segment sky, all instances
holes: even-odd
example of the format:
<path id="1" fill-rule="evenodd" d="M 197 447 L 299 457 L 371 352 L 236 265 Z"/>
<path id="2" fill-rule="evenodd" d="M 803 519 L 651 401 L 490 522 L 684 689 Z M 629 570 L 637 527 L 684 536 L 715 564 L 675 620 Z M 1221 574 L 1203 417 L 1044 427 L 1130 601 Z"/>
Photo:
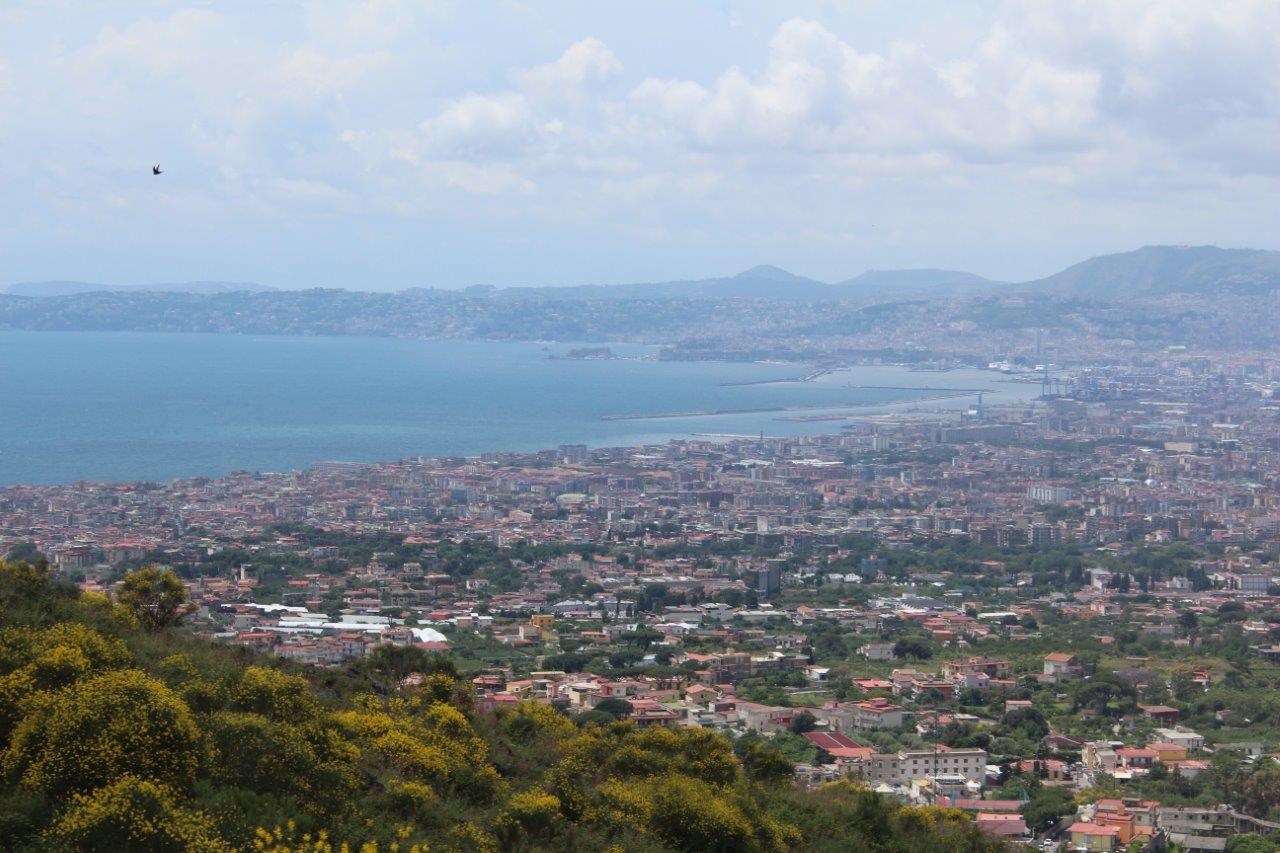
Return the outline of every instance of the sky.
<path id="1" fill-rule="evenodd" d="M 123 284 L 206 280 L 251 281 L 281 287 L 401 288 L 637 282 L 727 275 L 764 262 L 829 282 L 872 268 L 946 267 L 1013 281 L 1046 275 L 1086 257 L 1155 243 L 1280 248 L 1280 3 L 1243 0 L 932 2 L 925 0 L 681 2 L 370 0 L 363 2 L 92 0 L 5 0 L 0 9 L 0 283 L 68 279 Z"/>

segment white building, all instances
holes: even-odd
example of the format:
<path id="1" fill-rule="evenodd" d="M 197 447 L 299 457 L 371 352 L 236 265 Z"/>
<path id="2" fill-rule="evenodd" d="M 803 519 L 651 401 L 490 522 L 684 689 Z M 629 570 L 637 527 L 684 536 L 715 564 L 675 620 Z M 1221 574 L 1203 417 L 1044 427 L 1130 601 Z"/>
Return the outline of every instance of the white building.
<path id="1" fill-rule="evenodd" d="M 1156 728 L 1153 734 L 1153 738 L 1161 742 L 1175 744 L 1193 752 L 1203 749 L 1205 744 L 1205 738 L 1198 733 L 1182 726 L 1171 728 Z"/>
<path id="2" fill-rule="evenodd" d="M 1075 495 L 1072 489 L 1066 487 L 1040 484 L 1028 487 L 1028 499 L 1043 504 L 1061 504 L 1073 499 Z"/>
<path id="3" fill-rule="evenodd" d="M 962 776 L 967 781 L 981 785 L 985 781 L 987 754 L 983 749 L 942 749 L 938 750 L 902 750 L 896 753 L 873 754 L 867 763 L 867 778 L 873 784 L 906 785 L 919 780 L 932 779 L 939 776 Z"/>
<path id="4" fill-rule="evenodd" d="M 905 712 L 903 708 L 890 702 L 882 697 L 853 703 L 851 723 L 853 727 L 866 730 L 895 729 L 903 724 Z"/>
<path id="5" fill-rule="evenodd" d="M 868 643 L 858 649 L 859 654 L 868 659 L 874 661 L 886 661 L 894 659 L 894 643 Z"/>

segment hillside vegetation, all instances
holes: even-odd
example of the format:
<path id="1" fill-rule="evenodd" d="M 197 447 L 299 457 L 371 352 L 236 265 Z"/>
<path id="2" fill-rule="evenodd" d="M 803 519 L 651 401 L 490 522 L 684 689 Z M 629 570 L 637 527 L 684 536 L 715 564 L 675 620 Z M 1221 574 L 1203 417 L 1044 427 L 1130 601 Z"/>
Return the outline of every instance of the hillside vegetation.
<path id="1" fill-rule="evenodd" d="M 845 781 L 810 792 L 793 789 L 789 762 L 760 738 L 734 742 L 711 732 L 686 728 L 638 730 L 627 722 L 579 725 L 551 707 L 527 702 L 496 714 L 476 712 L 469 684 L 448 659 L 388 646 L 346 670 L 293 670 L 248 652 L 209 645 L 173 627 L 183 614 L 183 591 L 170 574 L 147 568 L 129 577 L 115 602 L 51 581 L 41 567 L 0 562 L 0 844 L 7 850 L 179 851 L 451 851 L 544 850 L 711 851 L 984 851 L 1000 849 L 958 811 L 900 807 Z"/>

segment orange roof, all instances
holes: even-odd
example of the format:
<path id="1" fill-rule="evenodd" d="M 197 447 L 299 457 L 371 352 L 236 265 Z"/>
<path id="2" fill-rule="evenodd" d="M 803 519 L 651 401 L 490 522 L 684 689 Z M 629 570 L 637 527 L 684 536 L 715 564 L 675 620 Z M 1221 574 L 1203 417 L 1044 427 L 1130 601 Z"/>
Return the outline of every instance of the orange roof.
<path id="1" fill-rule="evenodd" d="M 1120 832 L 1120 828 L 1116 826 L 1105 826 L 1092 823 L 1078 822 L 1071 825 L 1068 831 L 1073 834 L 1079 834 L 1101 836 L 1107 836 L 1118 835 Z"/>

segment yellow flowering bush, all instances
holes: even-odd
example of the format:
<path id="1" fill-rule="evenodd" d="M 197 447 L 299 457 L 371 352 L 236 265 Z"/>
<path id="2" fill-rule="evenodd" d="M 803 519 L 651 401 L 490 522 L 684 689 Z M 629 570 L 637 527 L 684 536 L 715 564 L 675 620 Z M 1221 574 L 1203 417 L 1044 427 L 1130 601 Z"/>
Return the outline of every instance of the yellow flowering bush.
<path id="1" fill-rule="evenodd" d="M 397 720 L 388 714 L 375 710 L 346 710 L 335 712 L 332 716 L 333 721 L 349 736 L 360 741 L 369 741 L 398 728 Z"/>
<path id="2" fill-rule="evenodd" d="M 13 562 L 0 560 L 0 607 L 8 608 L 12 603 L 31 600 L 48 590 L 48 571 L 44 568 L 21 561 Z"/>
<path id="3" fill-rule="evenodd" d="M 0 745 L 5 742 L 23 712 L 23 703 L 40 691 L 53 690 L 67 686 L 91 674 L 129 665 L 131 657 L 126 645 L 118 639 L 105 637 L 82 624 L 67 622 L 37 631 L 0 630 Z"/>
<path id="4" fill-rule="evenodd" d="M 173 853 L 231 853 L 231 847 L 218 839 L 211 820 L 205 814 L 180 807 L 173 791 L 165 785 L 125 774 L 106 787 L 91 792 L 74 795 L 65 810 L 45 834 L 46 839 L 57 849 L 108 853 L 128 849 Z"/>
<path id="5" fill-rule="evenodd" d="M 92 663 L 82 651 L 74 646 L 60 645 L 42 652 L 30 666 L 37 689 L 54 689 L 66 686 L 87 675 L 92 670 Z"/>
<path id="6" fill-rule="evenodd" d="M 87 679 L 58 691 L 38 693 L 26 703 L 25 712 L 0 760 L 6 774 L 28 788 L 56 795 L 100 788 L 129 773 L 178 785 L 190 784 L 199 759 L 200 735 L 188 709 L 171 690 L 139 670 L 117 670 Z"/>
<path id="7" fill-rule="evenodd" d="M 741 766 L 728 741 L 714 732 L 690 728 L 653 728 L 641 731 L 626 723 L 616 723 L 606 727 L 591 727 L 570 741 L 564 760 L 551 771 L 559 786 L 579 784 L 585 779 L 615 776 L 625 778 L 642 778 L 669 773 L 682 773 L 712 784 L 727 786 L 741 780 Z M 562 790 L 552 787 L 553 792 L 565 799 Z"/>
<path id="8" fill-rule="evenodd" d="M 411 693 L 415 706 L 423 708 L 435 703 L 446 703 L 470 713 L 473 705 L 472 691 L 469 682 L 444 672 L 437 672 L 425 676 L 417 687 Z"/>
<path id="9" fill-rule="evenodd" d="M 597 790 L 601 800 L 599 809 L 591 815 L 591 819 L 618 826 L 624 826 L 638 832 L 646 832 L 653 823 L 654 801 L 648 792 L 631 783 L 611 778 L 600 784 Z"/>
<path id="10" fill-rule="evenodd" d="M 419 814 L 439 806 L 439 797 L 430 785 L 420 782 L 397 779 L 389 779 L 386 785 L 387 800 L 389 805 L 399 813 L 403 815 Z"/>
<path id="11" fill-rule="evenodd" d="M 567 739 L 576 733 L 576 727 L 565 715 L 546 704 L 526 700 L 499 712 L 498 722 L 501 733 L 514 742 L 524 744 L 537 739 L 548 738 L 559 740 Z"/>
<path id="12" fill-rule="evenodd" d="M 451 706 L 437 703 L 432 705 L 423 713 L 414 719 L 414 726 L 425 732 L 429 738 L 436 740 L 442 739 L 457 743 L 465 749 L 473 760 L 483 760 L 486 750 L 483 740 L 478 737 L 467 718 L 459 711 Z"/>
<path id="13" fill-rule="evenodd" d="M 196 714 L 209 713 L 224 709 L 228 706 L 230 692 L 228 685 L 223 682 L 197 678 L 185 682 L 175 688 L 184 703 Z"/>
<path id="14" fill-rule="evenodd" d="M 80 596 L 80 603 L 90 612 L 100 615 L 104 615 L 109 614 L 112 607 L 112 603 L 110 597 L 102 592 L 90 591 L 83 591 Z"/>
<path id="15" fill-rule="evenodd" d="M 897 810 L 897 818 L 902 826 L 912 831 L 925 832 L 932 831 L 940 825 L 966 825 L 972 822 L 971 816 L 963 810 L 954 808 L 943 808 L 931 806 L 921 807 L 903 807 Z"/>
<path id="16" fill-rule="evenodd" d="M 199 679 L 200 671 L 190 656 L 182 652 L 164 657 L 156 666 L 158 672 L 169 685 L 181 685 Z"/>
<path id="17" fill-rule="evenodd" d="M 231 709 L 259 714 L 271 719 L 295 724 L 313 719 L 318 716 L 320 709 L 307 681 L 299 676 L 292 676 L 268 667 L 252 666 L 245 669 L 237 685 L 233 688 L 230 700 Z"/>
<path id="18" fill-rule="evenodd" d="M 264 828 L 258 830 L 251 849 L 255 853 L 428 853 L 428 846 L 423 843 L 405 844 L 401 841 L 393 841 L 382 847 L 378 841 L 366 841 L 353 846 L 345 842 L 336 843 L 330 839 L 330 833 L 324 829 L 315 833 L 300 832 L 294 823 L 290 822 L 285 826 L 277 826 L 269 830 Z"/>
<path id="19" fill-rule="evenodd" d="M 86 663 L 86 669 L 96 672 L 127 667 L 132 663 L 132 657 L 125 643 L 117 638 L 109 638 L 86 626 L 75 622 L 63 622 L 38 631 L 25 631 L 9 628 L 0 631 L 0 673 L 7 673 L 31 664 L 56 649 L 69 649 L 79 652 Z"/>
<path id="20" fill-rule="evenodd" d="M 667 774 L 636 782 L 607 781 L 600 786 L 603 807 L 595 818 L 601 822 L 655 836 L 668 845 L 680 850 L 721 852 L 754 851 L 781 853 L 798 839 L 798 833 L 744 808 L 738 794 L 680 774 Z"/>
<path id="21" fill-rule="evenodd" d="M 498 827 L 521 832 L 531 837 L 540 837 L 552 832 L 560 816 L 560 803 L 557 797 L 538 787 L 512 795 L 496 822 Z"/>
<path id="22" fill-rule="evenodd" d="M 404 731 L 392 730 L 373 740 L 370 746 L 377 751 L 397 770 L 418 779 L 443 785 L 448 781 L 454 757 L 443 750 L 427 744 Z"/>
<path id="23" fill-rule="evenodd" d="M 395 715 L 384 711 L 347 711 L 334 714 L 333 718 L 343 730 L 359 744 L 377 754 L 391 768 L 415 781 L 427 783 L 437 790 L 452 789 L 476 801 L 485 801 L 493 797 L 502 786 L 496 771 L 487 761 L 487 746 L 460 712 L 448 705 L 436 703 L 419 715 L 404 714 L 402 706 L 393 708 Z"/>
<path id="24" fill-rule="evenodd" d="M 671 775 L 652 780 L 646 787 L 652 799 L 655 818 L 652 827 L 654 833 L 679 849 L 703 851 L 742 851 L 760 849 L 753 827 L 737 806 L 705 784 L 685 776 Z"/>
<path id="25" fill-rule="evenodd" d="M 132 664 L 133 658 L 124 641 L 120 639 L 106 636 L 84 625 L 70 622 L 64 622 L 53 625 L 39 633 L 38 646 L 46 649 L 59 646 L 69 646 L 79 649 L 89 660 L 92 669 L 96 671 L 123 668 Z"/>
<path id="26" fill-rule="evenodd" d="M 720 851 L 783 851 L 801 840 L 797 829 L 769 818 L 755 807 L 739 763 L 726 739 L 699 729 L 659 728 L 637 731 L 630 723 L 588 728 L 570 741 L 564 759 L 546 773 L 546 788 L 558 799 L 562 815 L 578 822 L 649 835 L 676 849 Z"/>
<path id="27" fill-rule="evenodd" d="M 208 716 L 203 722 L 203 727 L 213 743 L 214 753 L 209 763 L 211 775 L 219 781 L 260 792 L 294 791 L 305 795 L 309 792 L 311 774 L 318 762 L 316 752 L 295 726 L 271 721 L 262 715 L 233 712 L 219 712 Z"/>
<path id="28" fill-rule="evenodd" d="M 25 703 L 36 693 L 36 682 L 29 668 L 25 668 L 0 677 L 0 744 L 7 742 L 10 732 L 25 713 Z"/>
<path id="29" fill-rule="evenodd" d="M 498 853 L 500 848 L 495 837 L 473 821 L 463 821 L 454 825 L 449 832 L 447 838 L 448 844 L 447 849 L 461 853 Z"/>

